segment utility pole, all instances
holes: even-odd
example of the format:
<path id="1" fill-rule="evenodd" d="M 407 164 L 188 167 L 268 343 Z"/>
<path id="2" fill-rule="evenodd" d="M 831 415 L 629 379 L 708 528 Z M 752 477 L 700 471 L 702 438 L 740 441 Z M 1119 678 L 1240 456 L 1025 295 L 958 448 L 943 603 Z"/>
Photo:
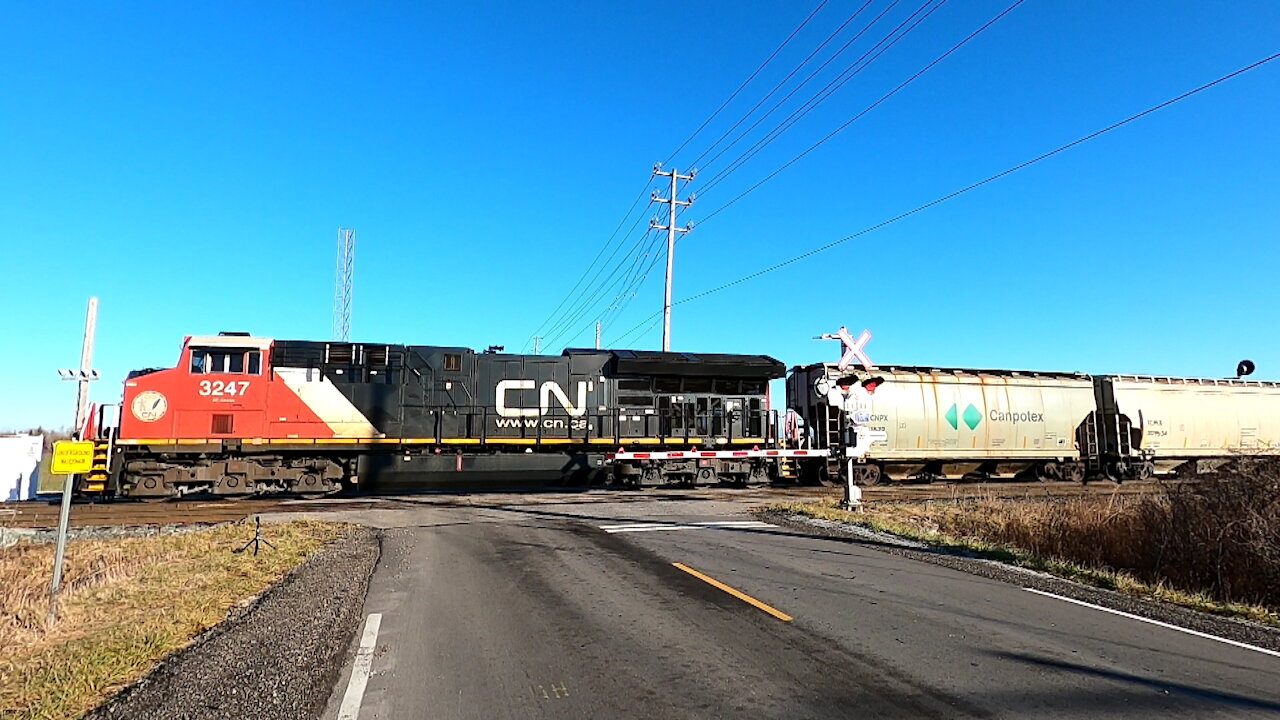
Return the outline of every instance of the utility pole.
<path id="1" fill-rule="evenodd" d="M 62 379 L 78 381 L 77 402 L 73 437 L 79 440 L 93 440 L 81 436 L 87 419 L 89 402 L 89 383 L 97 378 L 97 373 L 92 368 L 92 362 L 98 301 L 97 297 L 90 297 L 88 301 L 80 367 L 79 371 L 59 370 Z M 57 618 L 57 601 L 61 583 L 72 494 L 76 475 L 65 475 L 52 581 L 50 591 L 49 627 L 53 627 Z"/>
<path id="2" fill-rule="evenodd" d="M 676 218 L 678 206 L 689 206 L 693 204 L 695 197 L 691 195 L 687 201 L 678 201 L 677 184 L 678 180 L 692 181 L 696 174 L 696 170 L 690 171 L 688 175 L 680 175 L 674 167 L 671 171 L 661 171 L 661 162 L 654 166 L 654 176 L 670 177 L 669 197 L 661 198 L 656 190 L 651 197 L 651 203 L 669 204 L 668 224 L 664 226 L 658 224 L 656 218 L 651 221 L 650 229 L 666 230 L 668 234 L 666 265 L 666 273 L 663 314 L 663 335 L 662 348 L 664 352 L 670 351 L 670 328 L 672 296 L 673 261 L 676 233 L 687 233 L 693 229 L 693 224 L 689 223 L 683 228 L 676 227 Z"/>
<path id="3" fill-rule="evenodd" d="M 599 350 L 601 347 L 602 323 L 597 320 L 595 328 L 595 349 Z"/>

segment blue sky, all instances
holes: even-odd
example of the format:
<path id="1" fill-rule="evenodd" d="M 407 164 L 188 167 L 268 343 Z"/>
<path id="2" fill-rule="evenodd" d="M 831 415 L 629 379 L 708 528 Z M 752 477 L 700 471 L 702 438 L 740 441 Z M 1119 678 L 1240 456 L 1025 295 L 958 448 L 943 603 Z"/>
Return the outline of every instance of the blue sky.
<path id="1" fill-rule="evenodd" d="M 326 339 L 331 327 L 336 227 L 358 229 L 352 338 L 359 341 L 522 348 L 591 263 L 649 175 L 819 4 L 812 2 L 655 2 L 643 3 L 127 3 L 8 4 L 0 31 L 0 203 L 6 259 L 0 291 L 0 427 L 68 424 L 75 390 L 54 372 L 77 363 L 85 299 L 101 297 L 94 400 L 110 403 L 128 369 L 172 364 L 183 335 L 235 330 L 293 339 Z M 676 308 L 672 343 L 676 350 L 770 353 L 791 364 L 834 358 L 838 348 L 810 339 L 842 325 L 875 332 L 870 355 L 882 363 L 1223 376 L 1249 356 L 1263 379 L 1280 379 L 1275 269 L 1280 263 L 1280 62 L 1275 62 L 1053 159 L 815 257 Z M 1272 2 L 1027 2 L 815 152 L 687 235 L 676 251 L 675 297 L 684 298 L 880 222 L 1280 50 L 1280 4 Z M 1006 7 L 1008 1 L 950 1 L 722 184 L 708 189 L 684 218 L 697 222 L 859 111 Z M 832 0 L 672 164 L 681 171 L 865 1 Z M 661 308 L 661 262 L 629 298 L 603 296 L 543 351 L 592 343 L 591 323 L 607 306 L 606 346 Z M 921 4 L 906 0 L 739 146 L 702 170 L 692 192 Z M 630 335 L 624 345 L 656 349 L 661 332 L 657 324 Z M 893 0 L 877 0 L 810 68 Z M 639 238 L 626 235 L 619 260 Z"/>

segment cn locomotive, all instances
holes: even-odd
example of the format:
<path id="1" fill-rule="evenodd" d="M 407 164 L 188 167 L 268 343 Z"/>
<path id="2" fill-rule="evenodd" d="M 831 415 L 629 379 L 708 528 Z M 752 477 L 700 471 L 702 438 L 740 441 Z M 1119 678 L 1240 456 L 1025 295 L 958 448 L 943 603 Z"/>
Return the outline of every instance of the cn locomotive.
<path id="1" fill-rule="evenodd" d="M 103 432 L 111 446 L 105 466 L 89 479 L 89 490 L 132 497 L 166 498 L 198 493 L 232 497 L 266 493 L 326 494 L 341 489 L 467 488 L 524 485 L 593 484 L 617 476 L 625 483 L 762 480 L 770 473 L 763 458 L 737 454 L 767 445 L 773 421 L 768 406 L 768 382 L 784 375 L 784 365 L 768 356 L 573 349 L 556 356 L 476 352 L 468 348 L 276 340 L 236 332 L 186 338 L 175 367 L 134 372 L 126 380 L 117 429 Z M 660 472 L 621 472 L 606 463 L 609 452 L 638 447 L 702 449 L 701 463 L 667 463 Z"/>
<path id="2" fill-rule="evenodd" d="M 824 362 L 787 369 L 772 356 L 569 348 L 558 356 L 509 354 L 455 347 L 277 340 L 238 333 L 187 337 L 175 366 L 129 373 L 115 425 L 107 428 L 105 406 L 80 433 L 96 442 L 95 467 L 77 485 L 82 494 L 162 499 L 203 493 L 232 498 L 282 493 L 316 496 L 347 489 L 374 491 L 539 487 L 612 483 L 631 487 L 702 484 L 875 482 L 1018 478 L 1043 480 L 1142 479 L 1163 471 L 1200 470 L 1240 454 L 1280 451 L 1280 384 L 1254 381 L 888 366 L 867 373 Z M 786 401 L 782 413 L 771 405 L 769 382 L 786 376 Z"/>

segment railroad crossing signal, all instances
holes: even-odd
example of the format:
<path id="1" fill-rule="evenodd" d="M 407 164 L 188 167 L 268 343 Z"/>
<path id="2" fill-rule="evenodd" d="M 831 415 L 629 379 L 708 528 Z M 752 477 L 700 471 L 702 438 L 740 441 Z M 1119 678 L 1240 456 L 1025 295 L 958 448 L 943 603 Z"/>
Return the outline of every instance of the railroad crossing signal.
<path id="1" fill-rule="evenodd" d="M 844 346 L 845 350 L 837 366 L 840 371 L 844 372 L 852 365 L 855 360 L 862 365 L 865 370 L 870 371 L 874 370 L 874 366 L 870 358 L 865 352 L 865 348 L 873 336 L 868 330 L 864 330 L 859 337 L 855 340 L 846 328 L 842 326 L 836 334 L 825 334 L 815 339 L 840 340 Z"/>
<path id="2" fill-rule="evenodd" d="M 92 470 L 94 443 L 90 441 L 59 441 L 54 443 L 54 449 L 50 467 L 51 473 L 66 475 L 87 473 Z"/>

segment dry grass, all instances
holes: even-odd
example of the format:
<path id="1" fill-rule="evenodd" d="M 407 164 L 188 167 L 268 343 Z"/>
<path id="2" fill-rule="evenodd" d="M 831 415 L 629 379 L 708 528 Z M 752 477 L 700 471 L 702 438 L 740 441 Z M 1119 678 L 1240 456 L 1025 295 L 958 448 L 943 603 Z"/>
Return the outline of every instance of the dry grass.
<path id="1" fill-rule="evenodd" d="M 1124 592 L 1153 597 L 1210 612 L 1280 625 L 1280 470 L 1280 465 L 1257 465 L 1246 469 L 1207 476 L 1196 482 L 1172 486 L 1156 496 L 1098 496 L 1051 500 L 1004 500 L 992 498 L 910 503 L 869 503 L 861 514 L 842 511 L 833 502 L 777 505 L 771 509 L 857 524 L 946 548 L 964 551 Z"/>
<path id="2" fill-rule="evenodd" d="M 266 527 L 263 532 L 278 548 L 258 555 L 231 553 L 254 534 L 251 525 L 230 525 L 183 534 L 124 539 L 76 541 L 68 546 L 59 624 L 51 631 L 44 628 L 54 548 L 50 544 L 22 544 L 0 551 L 0 718 L 31 720 L 78 717 L 150 670 L 161 659 L 188 644 L 193 637 L 222 621 L 233 608 L 253 598 L 323 546 L 345 532 L 344 525 L 298 522 Z"/>

